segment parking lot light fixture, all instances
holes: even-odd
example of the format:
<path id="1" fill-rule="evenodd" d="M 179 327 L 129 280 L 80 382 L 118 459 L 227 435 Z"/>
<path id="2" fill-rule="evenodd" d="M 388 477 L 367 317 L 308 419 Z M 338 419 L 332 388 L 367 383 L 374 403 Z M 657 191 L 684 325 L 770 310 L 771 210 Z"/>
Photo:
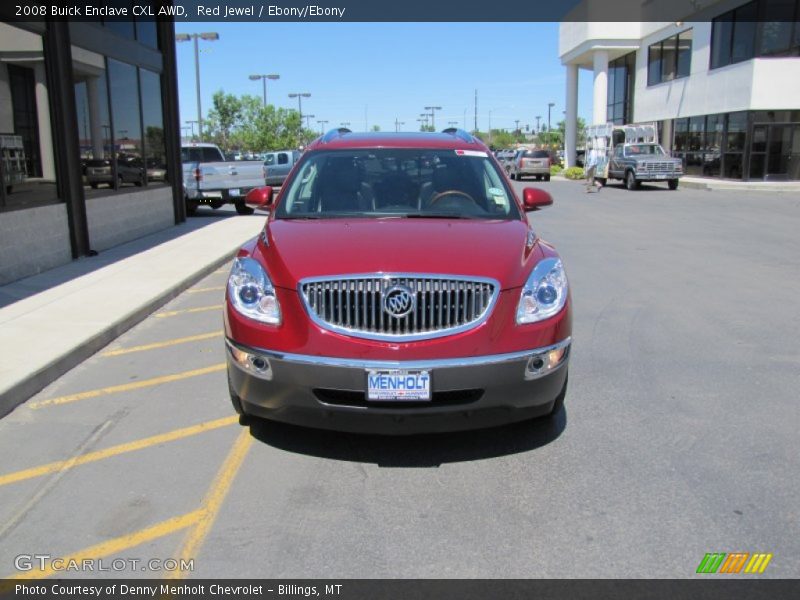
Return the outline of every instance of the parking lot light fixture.
<path id="1" fill-rule="evenodd" d="M 198 132 L 199 137 L 202 141 L 202 125 L 203 121 L 202 116 L 201 102 L 200 83 L 199 49 L 198 40 L 201 39 L 205 41 L 217 41 L 220 35 L 216 32 L 203 32 L 205 33 L 177 34 L 175 36 L 176 42 L 184 42 L 194 40 L 195 75 L 196 77 L 196 98 L 197 110 Z"/>
<path id="2" fill-rule="evenodd" d="M 254 74 L 249 76 L 249 79 L 255 81 L 262 80 L 263 86 L 263 106 L 266 108 L 267 102 L 266 80 L 276 80 L 281 77 L 277 74 Z"/>
<path id="3" fill-rule="evenodd" d="M 288 96 L 290 98 L 298 98 L 298 109 L 300 116 L 301 124 L 303 119 L 302 108 L 302 98 L 307 98 L 311 96 L 311 94 L 307 92 L 301 93 L 289 93 Z"/>

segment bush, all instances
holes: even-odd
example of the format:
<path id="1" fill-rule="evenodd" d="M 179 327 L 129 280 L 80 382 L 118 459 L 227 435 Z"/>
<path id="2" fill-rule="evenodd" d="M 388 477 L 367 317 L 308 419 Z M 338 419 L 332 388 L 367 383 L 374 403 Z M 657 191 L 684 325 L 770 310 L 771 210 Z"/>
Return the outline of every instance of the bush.
<path id="1" fill-rule="evenodd" d="M 551 165 L 550 170 L 550 174 L 553 175 L 557 175 L 563 171 L 563 167 L 559 165 Z"/>
<path id="2" fill-rule="evenodd" d="M 563 176 L 569 179 L 576 180 L 582 179 L 585 177 L 584 173 L 584 169 L 581 167 L 571 167 L 563 171 Z"/>

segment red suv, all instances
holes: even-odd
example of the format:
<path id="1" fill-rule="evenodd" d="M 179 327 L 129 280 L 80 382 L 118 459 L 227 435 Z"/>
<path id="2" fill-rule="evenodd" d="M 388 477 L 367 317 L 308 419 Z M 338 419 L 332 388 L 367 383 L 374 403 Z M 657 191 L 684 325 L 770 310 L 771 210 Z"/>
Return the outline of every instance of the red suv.
<path id="1" fill-rule="evenodd" d="M 534 188 L 524 188 L 521 202 L 486 145 L 465 131 L 450 129 L 440 133 L 354 133 L 339 128 L 319 138 L 307 148 L 274 201 L 272 188 L 259 188 L 248 195 L 248 204 L 270 211 L 263 232 L 239 251 L 230 275 L 226 293 L 225 326 L 230 394 L 234 408 L 244 419 L 250 415 L 319 428 L 399 434 L 475 428 L 557 413 L 565 398 L 571 336 L 571 303 L 567 279 L 559 255 L 531 229 L 525 213 L 553 203 L 548 193 Z"/>

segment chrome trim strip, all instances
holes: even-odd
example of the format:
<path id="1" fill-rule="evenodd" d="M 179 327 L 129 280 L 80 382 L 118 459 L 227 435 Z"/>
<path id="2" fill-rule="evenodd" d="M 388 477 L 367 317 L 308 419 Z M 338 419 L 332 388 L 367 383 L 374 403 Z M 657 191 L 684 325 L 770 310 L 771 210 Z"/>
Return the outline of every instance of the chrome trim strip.
<path id="1" fill-rule="evenodd" d="M 554 350 L 570 346 L 572 337 L 568 337 L 558 343 L 544 347 L 510 353 L 448 359 L 441 359 L 406 361 L 369 360 L 327 357 L 287 353 L 260 348 L 253 348 L 238 344 L 226 338 L 226 346 L 230 352 L 234 348 L 250 354 L 256 354 L 265 358 L 312 366 L 353 368 L 364 369 L 434 369 L 482 366 L 522 360 Z M 547 372 L 552 373 L 567 362 L 563 360 L 558 366 Z"/>
<path id="2" fill-rule="evenodd" d="M 352 337 L 379 341 L 402 342 L 419 341 L 444 337 L 476 328 L 487 321 L 499 297 L 501 287 L 499 281 L 491 278 L 456 275 L 396 272 L 377 272 L 306 278 L 298 281 L 297 291 L 307 315 L 316 325 L 324 329 Z M 441 282 L 449 280 L 456 281 L 472 282 L 479 285 L 481 300 L 480 306 L 482 312 L 478 318 L 466 324 L 424 332 L 399 333 L 391 334 L 365 331 L 331 324 L 319 317 L 303 291 L 303 286 L 307 284 L 363 279 L 380 280 L 378 288 L 381 294 L 385 291 L 387 281 L 399 278 L 431 280 L 431 286 L 435 282 L 439 282 L 438 291 L 440 295 L 439 310 L 439 322 L 442 323 L 442 295 L 444 291 Z M 384 326 L 384 312 L 381 307 L 374 305 L 375 298 L 373 295 L 373 310 L 378 310 L 381 330 Z M 487 285 L 492 285 L 494 290 L 487 304 L 483 306 L 483 296 L 488 290 Z M 341 296 L 339 296 L 339 306 L 341 312 Z M 448 294 L 448 309 L 451 302 Z"/>

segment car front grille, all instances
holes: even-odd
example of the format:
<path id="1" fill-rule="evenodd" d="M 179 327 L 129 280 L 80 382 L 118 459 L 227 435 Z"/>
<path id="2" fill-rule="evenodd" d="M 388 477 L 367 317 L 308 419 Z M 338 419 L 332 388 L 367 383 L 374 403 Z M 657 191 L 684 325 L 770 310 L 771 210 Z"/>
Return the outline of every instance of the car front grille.
<path id="1" fill-rule="evenodd" d="M 672 174 L 678 165 L 672 162 L 658 162 L 657 161 L 644 163 L 642 166 L 643 172 L 647 174 Z"/>
<path id="2" fill-rule="evenodd" d="M 487 319 L 499 293 L 499 283 L 493 280 L 439 275 L 376 274 L 372 276 L 351 276 L 303 280 L 299 287 L 306 309 L 313 320 L 322 327 L 357 337 L 380 340 L 407 341 L 445 336 L 475 327 Z M 398 290 L 405 291 L 410 301 L 406 314 L 395 316 L 388 307 L 390 296 L 398 294 Z"/>
<path id="3" fill-rule="evenodd" d="M 317 388 L 312 390 L 317 399 L 327 404 L 346 406 L 361 407 L 396 408 L 409 409 L 427 407 L 437 407 L 470 404 L 478 401 L 484 394 L 484 389 L 469 389 L 433 392 L 430 401 L 368 401 L 364 391 L 355 391 L 331 389 L 321 389 Z"/>

